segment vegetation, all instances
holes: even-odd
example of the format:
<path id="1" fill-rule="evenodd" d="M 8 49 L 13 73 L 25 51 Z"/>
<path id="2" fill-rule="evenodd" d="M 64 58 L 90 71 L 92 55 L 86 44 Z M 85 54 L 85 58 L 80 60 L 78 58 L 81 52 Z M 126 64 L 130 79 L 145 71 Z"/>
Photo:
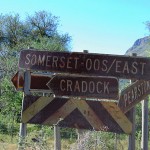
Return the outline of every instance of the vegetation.
<path id="1" fill-rule="evenodd" d="M 54 51 L 66 51 L 70 50 L 70 45 L 71 37 L 66 33 L 61 35 L 58 31 L 59 23 L 58 17 L 54 16 L 50 13 L 43 11 L 39 11 L 32 15 L 28 15 L 25 20 L 21 20 L 19 14 L 12 14 L 0 15 L 0 144 L 4 148 L 8 149 L 8 143 L 14 144 L 15 149 L 18 141 L 18 137 L 20 117 L 21 110 L 22 104 L 22 92 L 16 92 L 11 82 L 11 78 L 18 71 L 17 65 L 18 61 L 19 53 L 21 49 L 27 49 L 28 47 L 32 47 L 36 49 Z M 127 136 L 123 135 L 116 135 L 115 133 L 95 132 L 87 131 L 80 140 L 77 140 L 77 134 L 75 129 L 67 129 L 62 128 L 61 133 L 63 149 L 87 149 L 113 149 L 117 147 L 124 149 L 128 148 L 127 147 Z M 53 127 L 50 127 L 38 125 L 28 125 L 28 137 L 25 143 L 27 147 L 31 147 L 34 149 L 38 148 L 41 149 L 45 149 L 52 148 L 53 132 Z M 141 139 L 141 108 L 140 103 L 137 107 L 136 124 L 137 129 L 136 133 L 137 143 L 139 144 Z M 117 141 L 117 146 L 115 145 Z"/>
<path id="2" fill-rule="evenodd" d="M 70 45 L 71 37 L 66 33 L 61 35 L 58 31 L 59 21 L 58 17 L 52 15 L 52 14 L 45 11 L 39 11 L 32 15 L 28 15 L 25 20 L 21 20 L 19 14 L 12 14 L 0 15 L 0 134 L 6 134 L 10 135 L 13 139 L 14 136 L 18 134 L 21 109 L 22 105 L 22 92 L 16 92 L 11 82 L 11 79 L 18 70 L 17 66 L 18 62 L 19 53 L 21 49 L 26 49 L 29 47 L 33 47 L 36 49 L 44 50 L 46 49 L 50 51 L 66 51 L 70 50 Z"/>

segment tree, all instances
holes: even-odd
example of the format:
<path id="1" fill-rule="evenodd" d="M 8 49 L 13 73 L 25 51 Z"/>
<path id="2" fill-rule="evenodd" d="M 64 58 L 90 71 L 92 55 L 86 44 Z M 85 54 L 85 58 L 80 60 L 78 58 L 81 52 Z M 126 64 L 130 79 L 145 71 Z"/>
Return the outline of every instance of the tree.
<path id="1" fill-rule="evenodd" d="M 0 83 L 0 113 L 1 111 L 0 118 L 8 118 L 7 119 L 9 121 L 15 122 L 13 121 L 17 119 L 17 114 L 21 111 L 21 107 L 22 93 L 19 93 L 15 91 L 11 82 L 11 79 L 18 69 L 17 67 L 20 49 L 26 49 L 29 47 L 33 47 L 36 49 L 55 51 L 65 51 L 69 50 L 69 44 L 71 39 L 69 35 L 66 33 L 61 35 L 58 31 L 59 22 L 58 17 L 52 15 L 52 14 L 45 11 L 40 11 L 35 13 L 32 17 L 28 15 L 27 17 L 24 21 L 20 19 L 20 18 L 19 14 L 9 14 L 5 15 L 1 14 L 0 17 L 0 78 L 1 76 Z M 3 127 L 7 130 L 7 126 L 6 119 L 5 119 L 5 121 L 0 119 L 0 132 L 3 131 Z M 13 120 L 12 119 L 12 114 L 13 116 Z M 8 133 L 10 132 L 5 131 Z"/>
<path id="2" fill-rule="evenodd" d="M 2 43 L 11 48 L 16 45 L 23 40 L 25 36 L 25 32 L 24 31 L 26 30 L 24 24 L 20 20 L 19 14 L 15 14 L 14 16 L 12 15 L 4 15 L 6 16 L 2 15 L 0 17 L 0 34 L 1 32 L 0 36 L 1 42 L 0 40 L 1 45 Z"/>
<path id="3" fill-rule="evenodd" d="M 53 43 L 48 45 L 50 46 L 45 48 L 48 49 L 52 50 L 52 45 L 55 45 L 57 51 L 60 50 L 68 50 L 69 48 L 69 44 L 71 39 L 69 35 L 67 34 L 59 34 L 57 30 L 59 24 L 58 17 L 52 15 L 52 14 L 45 11 L 34 12 L 36 13 L 32 16 L 28 15 L 24 22 L 21 20 L 19 14 L 11 15 L 0 15 L 0 45 L 1 49 L 5 49 L 18 51 L 23 48 L 32 47 L 37 45 L 38 46 L 43 43 L 43 38 L 45 39 L 47 43 Z M 39 48 L 37 47 L 36 47 L 34 48 Z"/>
<path id="4" fill-rule="evenodd" d="M 54 33 L 57 33 L 58 21 L 58 17 L 54 16 L 50 13 L 49 14 L 45 11 L 38 11 L 40 12 L 35 12 L 35 15 L 33 16 L 28 16 L 27 19 L 28 23 L 31 27 L 32 31 L 32 35 L 36 37 L 38 36 L 42 36 L 42 37 L 46 36 L 48 37 L 52 37 L 56 34 Z"/>

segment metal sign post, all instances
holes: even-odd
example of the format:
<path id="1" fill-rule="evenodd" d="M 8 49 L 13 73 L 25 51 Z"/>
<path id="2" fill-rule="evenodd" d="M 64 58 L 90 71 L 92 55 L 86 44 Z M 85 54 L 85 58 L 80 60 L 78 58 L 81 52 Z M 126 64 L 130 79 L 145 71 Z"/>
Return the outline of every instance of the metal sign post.
<path id="1" fill-rule="evenodd" d="M 148 96 L 146 99 L 142 101 L 142 133 L 141 146 L 141 150 L 148 150 L 148 131 L 149 133 L 148 126 Z"/>
<path id="2" fill-rule="evenodd" d="M 27 124 L 25 123 L 20 123 L 20 128 L 19 137 L 19 141 L 18 150 L 22 150 L 24 148 L 25 144 L 25 139 L 27 131 L 26 132 Z M 30 95 L 30 80 L 31 82 L 30 77 L 30 72 L 28 71 L 26 71 L 24 77 L 24 82 L 25 80 L 24 85 L 24 91 L 25 95 Z M 22 103 L 22 109 L 23 107 L 23 101 Z M 23 99 L 24 101 L 24 98 Z"/>
<path id="3" fill-rule="evenodd" d="M 136 108 L 134 107 L 130 110 L 130 114 L 131 118 L 130 119 L 132 123 L 132 131 L 130 135 L 129 136 L 129 141 L 128 150 L 135 150 L 135 139 L 136 141 L 135 136 L 136 129 L 135 122 L 136 124 L 135 120 L 136 112 Z M 137 55 L 138 54 L 134 53 L 131 55 L 136 57 Z M 131 80 L 131 83 L 135 82 L 135 80 Z"/>
<path id="4" fill-rule="evenodd" d="M 54 125 L 54 150 L 61 150 L 61 142 L 60 131 L 60 127 L 56 125 Z"/>
<path id="5" fill-rule="evenodd" d="M 132 129 L 132 131 L 130 135 L 129 136 L 129 141 L 128 150 L 135 150 L 135 118 L 136 110 L 134 106 L 130 111 L 131 115 Z"/>
<path id="6" fill-rule="evenodd" d="M 19 137 L 19 141 L 18 150 L 20 150 L 24 149 L 25 145 L 25 141 L 26 133 L 27 124 L 23 123 L 20 123 L 20 128 Z"/>

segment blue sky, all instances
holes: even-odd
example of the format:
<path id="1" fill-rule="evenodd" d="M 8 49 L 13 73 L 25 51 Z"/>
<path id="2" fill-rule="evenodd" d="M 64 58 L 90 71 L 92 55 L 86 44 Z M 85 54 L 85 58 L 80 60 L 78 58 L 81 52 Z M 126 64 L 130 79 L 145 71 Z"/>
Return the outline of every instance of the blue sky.
<path id="1" fill-rule="evenodd" d="M 25 18 L 26 14 L 33 15 L 35 11 L 45 10 L 52 13 L 54 15 L 59 17 L 60 23 L 59 31 L 63 33 L 68 33 L 72 38 L 71 46 L 73 51 L 77 51 L 77 52 L 85 50 L 85 49 L 92 53 L 116 54 L 120 55 L 125 53 L 127 49 L 131 47 L 137 38 L 141 38 L 150 34 L 146 27 L 144 23 L 147 21 L 150 21 L 150 0 L 23 0 L 0 0 L 0 13 L 4 14 L 9 13 L 19 13 L 21 18 Z"/>

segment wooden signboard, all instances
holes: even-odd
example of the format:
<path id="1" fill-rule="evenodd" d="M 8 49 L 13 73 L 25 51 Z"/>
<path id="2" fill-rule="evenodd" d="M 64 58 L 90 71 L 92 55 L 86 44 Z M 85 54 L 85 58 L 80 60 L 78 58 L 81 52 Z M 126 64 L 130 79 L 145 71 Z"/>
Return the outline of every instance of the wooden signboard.
<path id="1" fill-rule="evenodd" d="M 51 93 L 53 92 L 56 96 L 60 96 L 79 97 L 97 98 L 106 99 L 111 99 L 118 100 L 119 90 L 118 80 L 116 78 L 98 77 L 83 76 L 73 75 L 63 75 L 57 74 L 52 76 L 52 74 L 48 74 L 30 73 L 30 77 L 31 79 L 29 85 L 30 83 L 30 89 L 28 89 L 32 92 L 40 92 Z M 18 90 L 22 90 L 23 92 L 24 84 L 24 72 L 17 72 L 12 79 L 12 81 L 17 91 Z"/>
<path id="2" fill-rule="evenodd" d="M 55 74 L 48 83 L 47 85 L 56 96 L 62 96 L 75 97 L 90 98 L 107 99 L 113 99 L 118 100 L 119 94 L 119 89 L 118 80 L 115 78 L 102 77 L 88 76 L 69 75 Z"/>
<path id="3" fill-rule="evenodd" d="M 128 118 L 130 114 L 127 116 L 123 113 L 117 105 L 116 103 L 112 102 L 89 101 L 81 100 L 77 100 L 64 98 L 50 97 L 29 96 L 25 96 L 24 99 L 23 103 L 22 118 L 22 122 L 25 123 L 37 124 L 48 125 L 57 125 L 61 127 L 65 127 L 83 129 L 112 132 L 119 133 L 123 133 L 130 134 L 132 129 L 132 124 L 128 119 Z"/>
<path id="4" fill-rule="evenodd" d="M 144 81 L 145 80 L 141 80 L 137 81 L 131 85 L 126 88 L 126 89 L 121 92 L 119 103 L 118 105 L 125 114 L 128 111 L 138 103 L 148 96 L 149 93 L 150 95 L 150 80 Z"/>
<path id="5" fill-rule="evenodd" d="M 89 53 L 82 53 L 72 52 L 74 53 L 66 52 L 57 52 L 41 51 L 33 50 L 27 49 L 29 50 L 22 50 L 20 54 L 19 64 L 19 68 L 23 68 L 31 70 L 38 70 L 53 72 L 74 73 L 90 75 L 105 76 L 112 76 L 121 78 L 132 79 L 142 79 L 149 80 L 150 78 L 150 58 L 139 57 L 120 55 L 95 54 Z"/>

